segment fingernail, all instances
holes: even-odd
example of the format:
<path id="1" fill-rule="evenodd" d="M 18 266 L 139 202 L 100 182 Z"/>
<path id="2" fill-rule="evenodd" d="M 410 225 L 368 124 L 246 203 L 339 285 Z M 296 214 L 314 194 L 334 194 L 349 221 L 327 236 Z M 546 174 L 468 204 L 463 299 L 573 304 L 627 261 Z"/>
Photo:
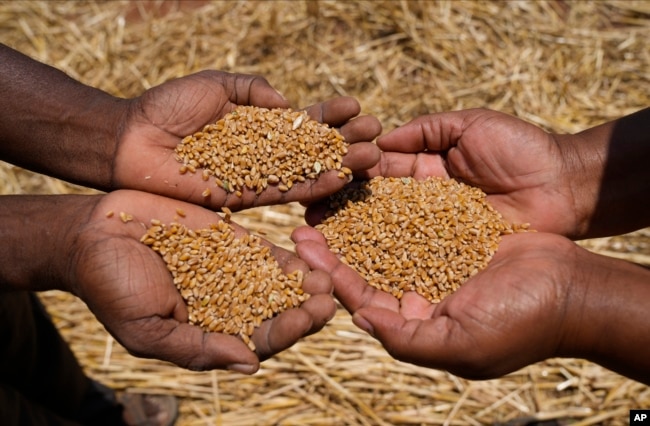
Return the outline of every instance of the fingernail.
<path id="1" fill-rule="evenodd" d="M 369 322 L 363 317 L 357 314 L 354 314 L 352 319 L 354 324 L 366 332 L 370 335 L 374 337 L 374 329 L 370 322 Z"/>
<path id="2" fill-rule="evenodd" d="M 282 97 L 283 100 L 287 100 L 286 98 L 279 90 L 275 89 L 276 93 L 281 97 Z"/>
<path id="3" fill-rule="evenodd" d="M 256 371 L 256 367 L 254 365 L 248 364 L 235 363 L 227 366 L 227 369 L 231 371 L 237 372 L 248 375 L 252 374 Z"/>

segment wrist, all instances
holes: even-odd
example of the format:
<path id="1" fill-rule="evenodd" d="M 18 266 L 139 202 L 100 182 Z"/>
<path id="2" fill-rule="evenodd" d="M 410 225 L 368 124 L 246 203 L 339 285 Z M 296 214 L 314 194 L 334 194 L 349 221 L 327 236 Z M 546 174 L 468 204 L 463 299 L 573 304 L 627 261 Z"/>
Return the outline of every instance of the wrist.
<path id="1" fill-rule="evenodd" d="M 55 289 L 66 291 L 71 291 L 68 264 L 74 247 L 78 225 L 84 222 L 94 204 L 93 197 L 85 196 L 63 195 L 31 196 L 25 195 L 15 196 L 9 195 L 0 197 L 0 273 L 0 290 L 16 290 L 39 291 Z"/>
<path id="2" fill-rule="evenodd" d="M 59 70 L 31 59 L 5 46 L 0 45 L 0 92 L 3 102 L 0 106 L 0 159 L 30 170 L 59 178 L 75 183 L 100 189 L 110 188 L 112 160 L 116 148 L 117 134 L 129 102 L 114 97 L 98 89 L 87 86 L 71 78 Z"/>
<path id="3" fill-rule="evenodd" d="M 573 217 L 573 223 L 566 236 L 572 239 L 582 239 L 589 233 L 591 219 L 598 201 L 600 183 L 602 179 L 603 161 L 602 147 L 591 146 L 585 142 L 580 134 L 573 135 L 569 134 L 552 134 L 561 153 L 562 163 L 560 169 L 560 176 L 563 181 L 562 185 L 568 188 L 572 201 L 571 212 L 567 212 L 566 217 Z"/>
<path id="4" fill-rule="evenodd" d="M 96 89 L 85 87 L 72 96 L 68 92 L 60 99 L 49 101 L 37 100 L 42 107 L 35 111 L 31 109 L 23 110 L 20 116 L 16 115 L 11 122 L 20 123 L 21 134 L 15 135 L 16 140 L 23 141 L 16 146 L 23 151 L 15 155 L 11 156 L 8 161 L 30 170 L 84 186 L 108 191 L 111 187 L 113 158 L 116 150 L 118 133 L 126 105 L 126 101 L 118 99 Z"/>
<path id="5" fill-rule="evenodd" d="M 626 376 L 648 383 L 650 379 L 650 322 L 647 317 L 647 302 L 650 298 L 650 270 L 629 262 L 595 254 L 576 246 L 576 253 L 571 276 L 567 281 L 567 299 L 565 303 L 566 321 L 563 330 L 559 356 L 585 358 Z"/>
<path id="6" fill-rule="evenodd" d="M 562 153 L 564 174 L 572 192 L 575 203 L 576 224 L 574 233 L 568 236 L 574 239 L 589 238 L 617 235 L 637 230 L 650 225 L 650 203 L 646 202 L 650 187 L 647 164 L 650 160 L 650 140 L 646 125 L 650 117 L 650 107 L 632 114 L 594 127 L 574 135 L 553 135 Z"/>
<path id="7" fill-rule="evenodd" d="M 119 99 L 95 89 L 90 89 L 95 93 L 90 93 L 85 103 L 80 103 L 79 108 L 62 118 L 65 128 L 60 142 L 65 148 L 62 156 L 50 164 L 54 176 L 70 182 L 97 189 L 107 191 L 112 189 L 114 159 L 117 148 L 119 134 L 127 113 L 129 100 Z"/>

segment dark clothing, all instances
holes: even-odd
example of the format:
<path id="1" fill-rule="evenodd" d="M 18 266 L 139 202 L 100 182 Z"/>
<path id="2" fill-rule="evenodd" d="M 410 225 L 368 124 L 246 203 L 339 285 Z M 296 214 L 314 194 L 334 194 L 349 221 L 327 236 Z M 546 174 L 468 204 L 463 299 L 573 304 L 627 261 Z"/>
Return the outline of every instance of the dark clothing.
<path id="1" fill-rule="evenodd" d="M 116 401 L 113 391 L 88 378 L 68 346 L 59 333 L 36 295 L 28 292 L 0 292 L 0 422 L 3 426 L 26 425 L 70 426 L 75 425 L 119 426 L 123 424 L 120 405 Z"/>

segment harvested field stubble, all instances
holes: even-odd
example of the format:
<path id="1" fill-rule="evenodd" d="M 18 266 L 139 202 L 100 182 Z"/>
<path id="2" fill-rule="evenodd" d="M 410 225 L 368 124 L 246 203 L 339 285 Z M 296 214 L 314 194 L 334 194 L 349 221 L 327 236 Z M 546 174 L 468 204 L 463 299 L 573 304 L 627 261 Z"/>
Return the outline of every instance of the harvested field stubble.
<path id="1" fill-rule="evenodd" d="M 341 256 L 342 261 L 360 273 L 370 285 L 400 299 L 406 291 L 414 291 L 434 303 L 453 293 L 467 280 L 486 267 L 498 247 L 501 235 L 527 229 L 527 225 L 511 225 L 487 203 L 485 193 L 479 189 L 454 180 L 431 177 L 424 180 L 376 177 L 368 181 L 351 185 L 328 198 L 328 213 L 322 224 L 316 226 L 325 236 L 331 250 Z"/>
<path id="2" fill-rule="evenodd" d="M 342 94 L 358 97 L 364 114 L 377 115 L 387 131 L 425 113 L 488 106 L 558 132 L 576 132 L 650 105 L 650 61 L 650 2 L 645 0 L 559 1 L 272 1 L 262 2 L 208 1 L 32 1 L 0 1 L 0 30 L 2 42 L 63 71 L 74 78 L 119 97 L 133 97 L 164 81 L 206 69 L 262 75 L 298 109 Z M 376 341 L 352 325 L 349 314 L 341 309 L 326 328 L 263 363 L 260 371 L 250 378 L 224 371 L 192 373 L 158 361 L 132 357 L 110 337 L 84 304 L 69 294 L 54 291 L 40 294 L 58 327 L 89 375 L 119 390 L 169 393 L 180 397 L 180 426 L 227 425 L 489 425 L 523 417 L 541 420 L 566 419 L 576 425 L 626 426 L 630 409 L 650 408 L 650 388 L 582 359 L 549 359 L 495 380 L 468 381 L 443 372 L 394 361 Z M 291 250 L 289 235 L 294 226 L 304 224 L 300 204 L 261 207 L 233 214 L 233 221 L 255 231 L 264 231 L 265 238 Z M 92 191 L 0 162 L 1 194 L 88 193 Z M 650 266 L 650 229 L 629 234 L 579 242 L 593 251 Z"/>

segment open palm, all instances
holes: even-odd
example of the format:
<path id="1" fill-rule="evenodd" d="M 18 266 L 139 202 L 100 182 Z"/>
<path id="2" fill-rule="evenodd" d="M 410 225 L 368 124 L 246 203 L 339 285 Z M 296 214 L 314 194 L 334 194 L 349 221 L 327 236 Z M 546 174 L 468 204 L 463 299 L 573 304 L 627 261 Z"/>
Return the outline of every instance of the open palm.
<path id="1" fill-rule="evenodd" d="M 139 241 L 152 218 L 168 223 L 174 221 L 181 222 L 192 229 L 205 228 L 221 219 L 215 213 L 197 206 L 151 194 L 124 190 L 93 198 L 96 203 L 88 217 L 80 223 L 71 257 L 69 275 L 70 289 L 84 301 L 108 331 L 132 353 L 138 356 L 166 360 L 186 368 L 197 370 L 243 366 L 239 370 L 252 374 L 259 366 L 259 359 L 264 359 L 288 347 L 304 336 L 320 329 L 335 312 L 329 277 L 323 272 L 310 272 L 306 264 L 284 249 L 273 247 L 272 252 L 285 272 L 302 270 L 306 276 L 302 288 L 313 296 L 298 308 L 291 309 L 263 323 L 251 337 L 257 348 L 255 355 L 239 338 L 217 333 L 207 333 L 187 322 L 188 312 L 183 300 L 173 284 L 171 275 L 159 255 Z M 119 212 L 126 212 L 134 216 L 132 221 L 124 224 L 117 216 Z M 177 209 L 183 209 L 186 217 L 177 217 Z M 236 232 L 241 235 L 247 231 L 237 226 Z M 115 216 L 107 218 L 107 211 L 115 211 Z"/>
<path id="2" fill-rule="evenodd" d="M 206 184 L 199 173 L 181 175 L 174 151 L 181 139 L 220 119 L 239 105 L 253 105 L 270 108 L 290 106 L 262 77 L 211 71 L 205 71 L 170 81 L 146 91 L 141 97 L 130 100 L 128 112 L 123 119 L 113 170 L 113 186 L 117 188 L 134 189 L 155 193 L 216 209 L 226 205 L 233 210 L 292 201 L 308 201 L 332 193 L 344 185 L 345 181 L 337 177 L 336 171 L 324 174 L 317 180 L 297 184 L 285 194 L 272 186 L 257 196 L 254 190 L 244 189 L 242 197 L 235 196 L 214 185 L 209 198 L 202 197 Z M 357 101 L 351 98 L 338 98 L 306 108 L 312 118 L 339 128 L 347 141 L 353 144 L 344 158 L 344 165 L 353 170 L 364 169 L 375 164 L 379 157 L 379 151 L 374 144 L 369 143 L 381 132 L 381 126 L 375 118 L 370 116 L 354 118 L 359 114 L 360 107 Z"/>
<path id="3" fill-rule="evenodd" d="M 378 339 L 390 354 L 396 359 L 432 368 L 443 369 L 467 378 L 482 379 L 498 377 L 534 362 L 559 355 L 564 335 L 571 266 L 577 246 L 569 240 L 553 234 L 529 233 L 508 235 L 504 237 L 496 254 L 486 269 L 470 279 L 455 293 L 438 304 L 433 304 L 415 292 L 406 293 L 401 300 L 371 286 L 354 270 L 340 262 L 336 255 L 329 251 L 324 237 L 313 228 L 301 227 L 292 235 L 297 244 L 297 253 L 313 268 L 323 270 L 331 275 L 337 299 L 352 313 L 354 322 Z"/>
<path id="4" fill-rule="evenodd" d="M 550 134 L 533 125 L 503 113 L 482 109 L 434 114 L 419 117 L 379 138 L 376 143 L 384 151 L 380 163 L 369 172 L 368 176 L 410 176 L 420 179 L 430 176 L 450 177 L 480 188 L 487 193 L 488 201 L 511 222 L 528 223 L 536 230 L 571 236 L 576 228 L 580 212 L 575 211 L 575 199 L 563 168 L 567 160 L 562 145 Z"/>

